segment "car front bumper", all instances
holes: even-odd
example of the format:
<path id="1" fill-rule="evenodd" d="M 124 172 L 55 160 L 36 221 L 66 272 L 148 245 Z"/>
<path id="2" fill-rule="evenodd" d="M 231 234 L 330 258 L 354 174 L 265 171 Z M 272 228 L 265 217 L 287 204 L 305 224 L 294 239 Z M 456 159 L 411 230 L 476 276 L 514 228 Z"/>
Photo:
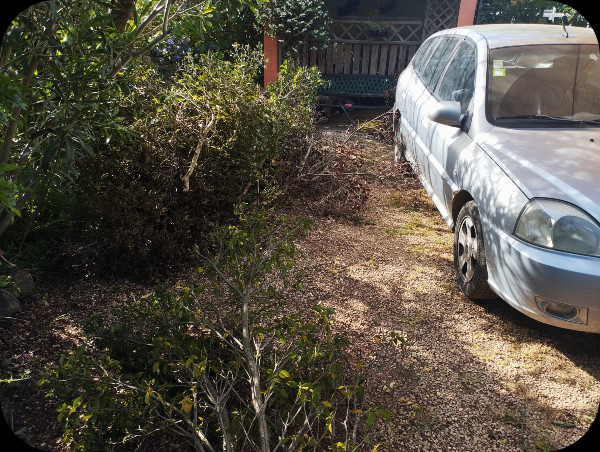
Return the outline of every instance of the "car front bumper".
<path id="1" fill-rule="evenodd" d="M 488 268 L 489 283 L 491 288 L 508 303 L 523 313 L 541 322 L 564 328 L 588 332 L 600 333 L 600 258 L 584 256 L 550 250 L 531 245 L 520 240 L 502 230 L 486 218 L 482 218 L 482 222 Z"/>

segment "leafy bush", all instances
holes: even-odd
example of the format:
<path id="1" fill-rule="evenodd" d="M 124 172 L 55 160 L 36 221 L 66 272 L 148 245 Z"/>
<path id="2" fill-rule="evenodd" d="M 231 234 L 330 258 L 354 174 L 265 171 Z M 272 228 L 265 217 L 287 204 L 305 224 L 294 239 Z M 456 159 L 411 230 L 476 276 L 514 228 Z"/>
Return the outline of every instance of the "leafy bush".
<path id="1" fill-rule="evenodd" d="M 136 7 L 135 2 L 119 2 L 119 9 L 101 0 L 50 0 L 33 5 L 15 18 L 2 40 L 0 51 L 0 132 L 2 172 L 0 178 L 0 235 L 5 233 L 15 218 L 21 216 L 17 224 L 25 230 L 38 220 L 37 216 L 45 207 L 46 197 L 54 192 L 71 188 L 65 181 L 73 181 L 77 178 L 76 161 L 93 151 L 96 141 L 123 131 L 117 109 L 125 74 L 131 66 L 130 62 L 167 36 L 169 22 L 182 15 L 178 8 L 163 0 L 144 1 Z M 122 29 L 115 29 L 116 10 L 129 6 Z"/>
<path id="2" fill-rule="evenodd" d="M 509 2 L 505 0 L 485 0 L 480 2 L 476 20 L 478 24 L 499 23 L 540 23 L 545 24 L 550 23 L 547 18 L 543 17 L 544 10 L 549 9 L 556 8 L 557 12 L 569 13 L 569 24 L 579 26 L 586 26 L 588 22 L 583 16 L 573 8 L 562 3 L 558 2 L 543 0 L 513 0 Z M 560 19 L 555 19 L 555 23 L 560 24 Z"/>
<path id="3" fill-rule="evenodd" d="M 131 91 L 123 103 L 121 112 L 137 137 L 126 142 L 110 142 L 82 164 L 74 215 L 85 226 L 80 243 L 73 254 L 91 271 L 134 272 L 146 275 L 148 271 L 161 272 L 168 263 L 185 260 L 193 243 L 205 243 L 206 232 L 215 224 L 231 220 L 234 206 L 242 202 L 267 204 L 278 197 L 281 183 L 292 176 L 308 145 L 307 139 L 312 133 L 316 90 L 321 77 L 315 69 L 294 69 L 284 66 L 277 81 L 264 91 L 256 82 L 263 63 L 260 52 L 237 47 L 228 61 L 215 54 L 202 57 L 198 65 L 188 61 L 172 84 L 165 82 L 151 66 L 139 66 L 131 80 Z"/>
<path id="4" fill-rule="evenodd" d="M 284 56 L 296 60 L 305 46 L 313 50 L 325 48 L 331 38 L 328 27 L 332 21 L 324 5 L 323 0 L 271 0 L 260 5 L 257 9 L 257 20 L 261 27 L 265 28 L 266 32 L 279 39 L 283 40 Z"/>
<path id="5" fill-rule="evenodd" d="M 146 0 L 142 1 L 66 0 L 48 0 L 32 6 L 14 19 L 3 37 L 0 49 L 0 193 L 0 234 L 3 238 L 3 247 L 14 259 L 29 232 L 38 227 L 50 229 L 58 216 L 62 225 L 73 222 L 61 211 L 68 210 L 57 199 L 69 199 L 84 158 L 98 150 L 100 143 L 109 138 L 115 143 L 120 136 L 128 133 L 119 110 L 124 101 L 121 94 L 129 89 L 128 78 L 133 77 L 141 88 L 144 83 L 138 72 L 140 58 L 150 60 L 149 51 L 158 47 L 158 58 L 172 43 L 160 44 L 170 36 L 178 38 L 173 43 L 191 40 L 195 51 L 202 51 L 202 40 L 217 40 L 222 50 L 236 38 L 255 43 L 256 34 L 247 32 L 254 0 Z M 244 20 L 235 19 L 237 12 L 243 12 Z M 182 54 L 168 54 L 176 62 Z M 226 38 L 218 38 L 221 32 L 227 34 Z"/>
<path id="6" fill-rule="evenodd" d="M 213 253 L 205 258 L 206 268 L 199 270 L 194 282 L 175 291 L 158 290 L 148 296 L 129 302 L 108 314 L 99 314 L 89 320 L 86 333 L 89 344 L 60 359 L 60 363 L 39 383 L 61 400 L 59 418 L 65 425 L 65 439 L 80 450 L 110 450 L 136 443 L 152 437 L 154 446 L 160 439 L 172 443 L 177 436 L 200 451 L 290 450 L 357 450 L 361 442 L 359 428 L 372 426 L 377 417 L 390 418 L 383 409 L 364 409 L 364 380 L 359 378 L 350 384 L 349 374 L 342 364 L 345 338 L 332 333 L 332 310 L 316 306 L 312 316 L 305 313 L 282 314 L 283 302 L 302 286 L 292 276 L 293 259 L 297 252 L 292 240 L 307 230 L 308 222 L 275 219 L 261 212 L 250 214 L 240 210 L 237 225 L 219 228 L 213 235 Z M 167 438 L 158 432 L 170 432 Z"/>
<path id="7" fill-rule="evenodd" d="M 255 47 L 263 41 L 263 31 L 254 26 L 255 15 L 251 6 L 253 2 L 234 0 L 222 0 L 200 3 L 195 0 L 184 0 L 179 7 L 186 11 L 195 6 L 201 11 L 200 22 L 197 14 L 184 16 L 179 20 L 173 21 L 170 37 L 156 47 L 150 54 L 159 66 L 159 72 L 164 75 L 171 75 L 181 68 L 187 55 L 191 55 L 196 60 L 207 53 L 212 52 L 220 52 L 226 54 L 237 44 Z"/>

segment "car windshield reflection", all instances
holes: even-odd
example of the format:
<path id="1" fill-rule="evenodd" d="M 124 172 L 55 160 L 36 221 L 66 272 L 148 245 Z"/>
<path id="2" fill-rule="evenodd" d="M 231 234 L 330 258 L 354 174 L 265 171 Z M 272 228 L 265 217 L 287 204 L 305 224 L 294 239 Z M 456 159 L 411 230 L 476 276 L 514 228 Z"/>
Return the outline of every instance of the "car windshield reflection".
<path id="1" fill-rule="evenodd" d="M 535 127 L 576 126 L 600 126 L 600 58 L 598 45 L 560 45 L 535 45 L 500 48 L 490 50 L 488 73 L 488 86 L 486 108 L 490 122 L 505 127 Z"/>

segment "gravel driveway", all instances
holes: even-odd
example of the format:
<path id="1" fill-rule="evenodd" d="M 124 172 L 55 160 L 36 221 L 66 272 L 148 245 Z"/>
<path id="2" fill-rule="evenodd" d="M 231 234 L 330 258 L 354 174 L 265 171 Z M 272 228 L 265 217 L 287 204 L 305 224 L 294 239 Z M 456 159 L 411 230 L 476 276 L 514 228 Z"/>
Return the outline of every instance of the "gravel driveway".
<path id="1" fill-rule="evenodd" d="M 308 289 L 302 302 L 308 307 L 318 303 L 336 309 L 336 327 L 350 335 L 352 364 L 359 362 L 367 365 L 369 399 L 392 411 L 392 420 L 381 427 L 374 437 L 384 443 L 378 450 L 411 451 L 543 451 L 559 449 L 573 444 L 588 430 L 597 413 L 600 399 L 600 335 L 567 331 L 538 323 L 519 313 L 501 300 L 474 302 L 460 292 L 455 281 L 452 260 L 452 234 L 414 176 L 407 175 L 408 167 L 394 168 L 391 145 L 359 137 L 361 151 L 372 171 L 370 199 L 359 222 L 317 217 L 311 234 L 299 244 L 305 255 L 299 266 L 306 274 L 305 285 Z M 407 346 L 395 346 L 388 340 L 392 332 L 407 339 Z"/>

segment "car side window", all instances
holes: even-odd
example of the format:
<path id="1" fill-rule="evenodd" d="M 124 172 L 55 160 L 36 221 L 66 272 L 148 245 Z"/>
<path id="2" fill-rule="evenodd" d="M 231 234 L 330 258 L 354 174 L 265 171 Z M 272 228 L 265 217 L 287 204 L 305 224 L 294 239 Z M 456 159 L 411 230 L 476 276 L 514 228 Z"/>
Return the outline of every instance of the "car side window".
<path id="1" fill-rule="evenodd" d="M 434 38 L 425 41 L 418 50 L 415 55 L 413 59 L 413 64 L 415 71 L 419 74 L 421 74 L 423 68 L 427 63 L 433 51 L 440 42 L 440 38 Z"/>
<path id="2" fill-rule="evenodd" d="M 426 86 L 432 91 L 433 91 L 441 74 L 447 63 L 450 56 L 458 43 L 459 39 L 456 37 L 442 37 L 439 45 L 435 49 L 431 55 L 431 57 L 422 71 L 422 78 Z"/>
<path id="3" fill-rule="evenodd" d="M 458 101 L 461 105 L 461 113 L 465 113 L 473 94 L 476 65 L 476 52 L 475 45 L 471 42 L 466 40 L 461 42 L 435 92 L 442 101 Z"/>

